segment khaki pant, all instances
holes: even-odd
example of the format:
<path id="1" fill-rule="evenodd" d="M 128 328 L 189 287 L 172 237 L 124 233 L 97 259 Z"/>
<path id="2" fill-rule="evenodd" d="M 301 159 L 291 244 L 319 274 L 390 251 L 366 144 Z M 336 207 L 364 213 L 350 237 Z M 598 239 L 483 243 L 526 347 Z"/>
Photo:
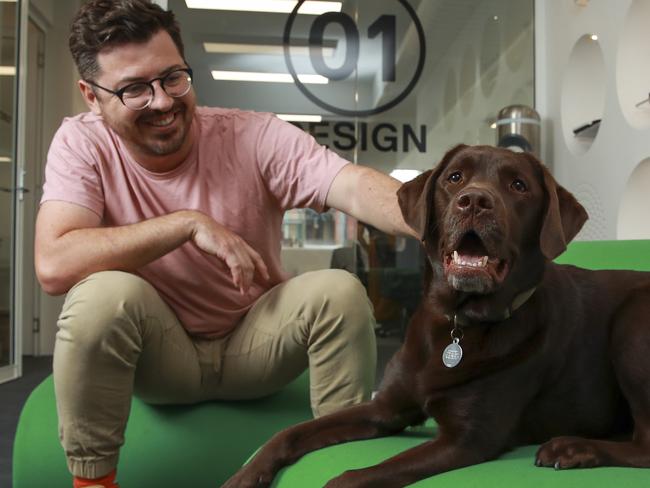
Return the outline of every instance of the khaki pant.
<path id="1" fill-rule="evenodd" d="M 241 399 L 261 397 L 279 390 L 309 367 L 312 411 L 316 417 L 368 399 L 374 382 L 376 355 L 372 309 L 362 285 L 353 275 L 341 270 L 322 270 L 301 275 L 275 287 L 260 298 L 231 335 L 217 340 L 198 339 L 189 336 L 170 309 L 151 285 L 135 275 L 114 271 L 96 273 L 77 284 L 68 294 L 59 320 L 54 355 L 54 376 L 60 436 L 70 470 L 74 475 L 89 478 L 101 477 L 117 466 L 119 449 L 123 443 L 133 393 L 150 403 L 192 403 L 210 399 Z"/>

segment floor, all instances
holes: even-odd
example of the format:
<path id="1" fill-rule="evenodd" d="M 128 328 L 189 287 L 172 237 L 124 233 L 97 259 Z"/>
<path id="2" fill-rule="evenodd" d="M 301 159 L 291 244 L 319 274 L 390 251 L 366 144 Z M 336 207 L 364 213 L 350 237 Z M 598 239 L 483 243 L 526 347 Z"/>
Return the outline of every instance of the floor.
<path id="1" fill-rule="evenodd" d="M 30 393 L 44 378 L 51 374 L 52 368 L 52 356 L 41 357 L 25 356 L 23 360 L 23 378 L 0 385 L 0 440 L 0 488 L 11 488 L 11 467 L 13 440 L 18 419 L 23 405 Z M 378 358 L 377 385 L 380 380 L 385 366 L 387 362 L 399 346 L 401 340 L 397 337 L 378 337 L 377 341 L 378 347 Z"/>

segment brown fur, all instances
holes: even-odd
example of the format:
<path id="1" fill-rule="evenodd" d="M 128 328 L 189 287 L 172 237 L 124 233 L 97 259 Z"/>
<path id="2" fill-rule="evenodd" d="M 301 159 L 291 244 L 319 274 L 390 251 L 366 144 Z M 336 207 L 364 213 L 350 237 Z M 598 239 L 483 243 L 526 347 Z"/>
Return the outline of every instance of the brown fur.
<path id="1" fill-rule="evenodd" d="M 404 218 L 422 237 L 429 261 L 425 296 L 411 320 L 404 344 L 388 364 L 380 390 L 371 402 L 289 428 L 273 437 L 225 486 L 239 488 L 268 486 L 279 469 L 313 450 L 341 442 L 395 434 L 432 416 L 438 423 L 437 437 L 370 468 L 345 472 L 330 482 L 327 487 L 399 487 L 445 471 L 494 459 L 515 446 L 541 442 L 535 464 L 558 469 L 603 466 L 650 467 L 650 273 L 627 271 L 592 271 L 554 264 L 551 260 L 561 253 L 587 220 L 586 212 L 533 156 L 485 146 L 460 146 L 451 150 L 436 167 L 401 187 L 398 194 Z M 440 357 L 450 340 L 454 314 L 463 329 L 463 358 L 456 368 L 445 368 Z M 457 248 L 465 255 L 484 253 L 495 258 L 483 271 L 449 265 L 448 255 Z M 506 317 L 519 295 L 533 288 L 535 293 Z"/>

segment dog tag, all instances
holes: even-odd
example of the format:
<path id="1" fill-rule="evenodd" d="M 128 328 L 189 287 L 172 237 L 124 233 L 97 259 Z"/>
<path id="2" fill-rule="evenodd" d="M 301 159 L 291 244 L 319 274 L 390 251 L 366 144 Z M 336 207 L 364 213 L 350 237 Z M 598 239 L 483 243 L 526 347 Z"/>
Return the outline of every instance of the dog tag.
<path id="1" fill-rule="evenodd" d="M 463 352 L 462 348 L 459 344 L 459 338 L 454 338 L 452 343 L 450 344 L 444 349 L 442 357 L 443 364 L 447 367 L 450 368 L 456 367 L 460 362 L 462 358 Z"/>

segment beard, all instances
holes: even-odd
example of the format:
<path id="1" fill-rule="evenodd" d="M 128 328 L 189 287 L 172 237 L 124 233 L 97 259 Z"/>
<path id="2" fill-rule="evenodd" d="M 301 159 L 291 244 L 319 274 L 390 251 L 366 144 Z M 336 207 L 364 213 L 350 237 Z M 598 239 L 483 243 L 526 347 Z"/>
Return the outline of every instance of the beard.
<path id="1" fill-rule="evenodd" d="M 179 117 L 180 119 L 178 126 L 175 130 L 163 133 L 149 133 L 147 128 L 152 122 L 165 116 L 165 113 L 157 111 L 148 111 L 144 113 L 136 120 L 136 124 L 140 128 L 139 133 L 145 136 L 132 139 L 132 144 L 136 145 L 142 153 L 152 156 L 164 156 L 173 154 L 181 149 L 188 135 L 191 125 L 193 110 L 190 112 L 184 104 L 178 107 L 176 105 L 168 113 L 174 113 L 174 118 Z"/>

